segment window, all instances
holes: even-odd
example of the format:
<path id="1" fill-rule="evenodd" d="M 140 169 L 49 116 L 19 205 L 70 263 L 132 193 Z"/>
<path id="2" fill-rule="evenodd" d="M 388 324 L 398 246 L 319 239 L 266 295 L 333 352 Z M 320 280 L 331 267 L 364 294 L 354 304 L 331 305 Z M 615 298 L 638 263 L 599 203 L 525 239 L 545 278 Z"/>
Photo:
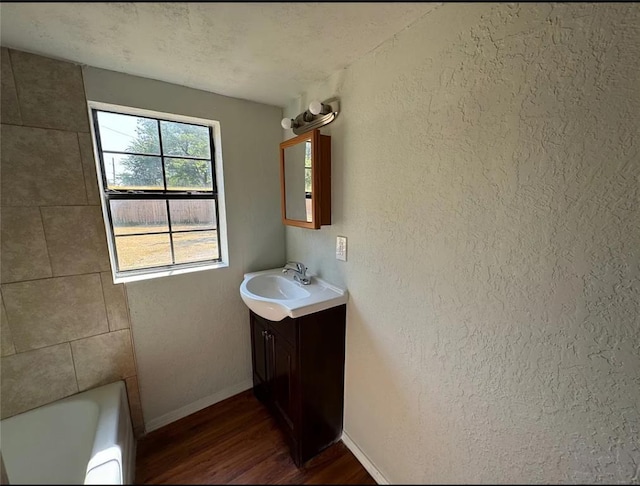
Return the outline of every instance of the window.
<path id="1" fill-rule="evenodd" d="M 219 211 L 214 142 L 214 125 L 185 121 L 185 117 L 163 117 L 141 116 L 134 111 L 99 109 L 92 104 L 92 119 L 98 157 L 104 213 L 114 274 L 117 282 L 141 275 L 156 276 L 172 273 L 176 270 L 208 268 L 222 261 L 219 225 Z"/>

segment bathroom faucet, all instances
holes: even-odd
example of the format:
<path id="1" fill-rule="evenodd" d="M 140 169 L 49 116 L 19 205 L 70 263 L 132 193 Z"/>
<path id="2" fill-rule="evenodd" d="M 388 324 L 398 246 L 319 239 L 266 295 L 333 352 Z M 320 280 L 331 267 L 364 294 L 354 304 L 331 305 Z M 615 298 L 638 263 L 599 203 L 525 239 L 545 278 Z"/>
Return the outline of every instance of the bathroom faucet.
<path id="1" fill-rule="evenodd" d="M 306 274 L 307 267 L 303 264 L 299 262 L 289 261 L 285 266 L 282 271 L 283 273 L 287 273 L 292 270 L 294 280 L 295 280 L 303 285 L 310 285 L 311 279 Z"/>

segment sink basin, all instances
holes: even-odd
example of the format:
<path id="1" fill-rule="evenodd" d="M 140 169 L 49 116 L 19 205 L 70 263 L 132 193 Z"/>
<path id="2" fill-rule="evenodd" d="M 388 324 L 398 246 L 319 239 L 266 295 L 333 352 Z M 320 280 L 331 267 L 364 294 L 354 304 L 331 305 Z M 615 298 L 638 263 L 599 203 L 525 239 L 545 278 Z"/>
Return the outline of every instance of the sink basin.
<path id="1" fill-rule="evenodd" d="M 299 299 L 309 297 L 310 293 L 303 288 L 299 283 L 289 280 L 284 275 L 264 274 L 254 276 L 247 281 L 246 290 L 252 294 L 266 299 L 287 300 Z"/>
<path id="2" fill-rule="evenodd" d="M 330 284 L 321 279 L 312 276 L 310 285 L 303 285 L 293 279 L 292 275 L 282 273 L 282 268 L 268 270 L 245 274 L 240 289 L 241 298 L 250 309 L 261 317 L 273 321 L 279 321 L 287 317 L 296 318 L 346 303 L 348 299 L 348 294 L 346 290 Z"/>

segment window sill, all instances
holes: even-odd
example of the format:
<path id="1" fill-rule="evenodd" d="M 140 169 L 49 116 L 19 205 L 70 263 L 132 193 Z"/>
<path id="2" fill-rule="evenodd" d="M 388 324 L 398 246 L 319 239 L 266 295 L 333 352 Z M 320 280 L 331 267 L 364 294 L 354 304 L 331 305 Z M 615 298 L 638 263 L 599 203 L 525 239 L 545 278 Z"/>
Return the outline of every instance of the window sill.
<path id="1" fill-rule="evenodd" d="M 158 278 L 183 274 L 201 271 L 225 268 L 229 266 L 227 262 L 217 262 L 212 264 L 196 266 L 171 269 L 166 269 L 155 271 L 147 271 L 143 273 L 133 275 L 117 276 L 114 277 L 114 284 L 128 283 Z"/>

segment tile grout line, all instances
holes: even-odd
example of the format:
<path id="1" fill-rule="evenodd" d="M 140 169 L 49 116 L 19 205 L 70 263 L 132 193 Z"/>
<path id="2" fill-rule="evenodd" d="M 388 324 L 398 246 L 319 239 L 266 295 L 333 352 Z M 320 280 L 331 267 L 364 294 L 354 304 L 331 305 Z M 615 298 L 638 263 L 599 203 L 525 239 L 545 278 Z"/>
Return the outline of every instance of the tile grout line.
<path id="1" fill-rule="evenodd" d="M 53 269 L 52 260 L 49 248 L 49 243 L 47 237 L 47 232 L 45 228 L 44 219 L 44 215 L 41 206 L 38 206 L 37 205 L 41 220 L 41 224 L 45 246 L 47 253 L 49 266 L 51 277 L 45 277 L 45 279 L 54 278 L 54 273 Z M 41 278 L 37 279 L 33 279 L 30 281 L 37 280 L 44 280 Z M 17 282 L 22 282 L 21 280 Z"/>
<path id="2" fill-rule="evenodd" d="M 128 297 L 127 289 L 125 284 L 119 284 L 122 285 L 123 294 L 125 301 L 125 306 L 127 313 L 127 320 L 129 327 L 130 340 L 133 358 L 134 364 L 134 369 L 137 377 L 137 372 L 138 368 L 137 364 L 136 347 L 135 349 L 134 339 L 130 314 L 129 304 Z"/>
<path id="3" fill-rule="evenodd" d="M 19 93 L 18 92 L 18 85 L 16 81 L 15 71 L 13 65 L 13 61 L 11 53 L 12 49 L 7 48 L 7 52 L 9 59 L 14 87 L 16 92 L 16 99 L 18 107 L 18 111 L 20 119 L 21 124 L 16 126 L 24 126 L 24 119 L 23 119 L 21 106 Z"/>
<path id="4" fill-rule="evenodd" d="M 1 304 L 5 311 L 4 313 L 6 321 L 5 323 L 9 330 L 11 342 L 11 346 L 13 349 L 13 353 L 7 354 L 9 355 L 4 355 L 0 356 L 2 358 L 12 356 L 17 354 L 17 350 L 15 345 L 15 341 L 13 337 L 13 331 L 10 326 L 8 312 L 4 303 L 4 297 L 2 294 L 2 290 L 0 285 L 0 300 Z"/>
<path id="5" fill-rule="evenodd" d="M 91 149 L 91 158 L 94 159 L 95 155 L 93 152 L 93 143 L 91 142 L 92 126 L 89 115 L 86 110 L 88 106 L 88 102 L 84 77 L 84 71 L 81 65 L 78 65 L 82 87 L 82 96 L 84 101 L 85 109 L 85 113 L 88 131 L 86 132 L 77 132 L 78 143 L 79 145 L 81 166 L 83 173 L 83 180 L 85 187 L 85 191 L 88 205 L 91 205 L 84 166 L 84 159 L 82 145 L 80 142 L 80 133 L 87 133 L 89 134 Z M 95 164 L 95 160 L 91 161 Z M 97 180 L 92 182 L 97 183 Z M 98 194 L 99 192 L 99 186 L 98 188 Z"/>
<path id="6" fill-rule="evenodd" d="M 74 356 L 73 349 L 71 345 L 71 341 L 68 341 L 67 343 L 69 347 L 71 357 L 72 361 L 72 365 L 74 370 L 74 375 L 76 383 L 76 388 L 78 394 L 80 392 L 77 374 L 77 371 Z"/>
<path id="7" fill-rule="evenodd" d="M 37 204 L 33 205 L 19 204 L 2 204 L 2 208 L 28 208 L 41 207 L 48 208 L 61 207 L 65 208 L 72 207 L 100 207 L 100 204 L 61 204 Z"/>
<path id="8" fill-rule="evenodd" d="M 65 278 L 83 276 L 97 274 L 99 275 L 103 271 L 91 271 L 93 272 L 80 273 L 76 274 L 60 275 L 52 275 L 51 277 L 37 278 L 21 280 L 6 282 L 2 282 L 0 285 L 4 286 L 30 282 L 34 282 L 42 280 L 48 280 L 60 278 Z"/>
<path id="9" fill-rule="evenodd" d="M 80 164 L 82 175 L 82 180 L 85 191 L 86 205 L 89 205 L 89 197 L 86 178 L 87 176 L 85 172 L 84 163 L 83 153 L 80 141 L 80 132 L 76 132 L 76 140 L 78 145 Z"/>
<path id="10" fill-rule="evenodd" d="M 109 332 L 113 332 L 111 322 L 109 318 L 109 315 L 106 302 L 107 300 L 106 296 L 104 292 L 104 286 L 102 276 L 100 272 L 99 275 L 101 291 L 101 294 L 103 298 L 103 305 L 105 313 L 105 317 L 107 321 L 107 327 Z"/>
<path id="11" fill-rule="evenodd" d="M 44 349 L 62 345 L 67 343 L 70 344 L 79 341 L 93 338 L 94 337 L 103 336 L 107 334 L 114 333 L 122 331 L 129 331 L 129 329 L 121 329 L 121 330 L 101 332 L 99 333 L 73 339 L 52 344 L 47 344 L 47 345 L 21 351 L 17 351 L 12 355 L 2 357 L 8 357 L 20 354 L 23 354 Z"/>
<path id="12" fill-rule="evenodd" d="M 59 128 L 55 128 L 44 126 L 25 124 L 24 123 L 20 124 L 14 123 L 2 122 L 1 125 L 17 127 L 32 128 L 41 130 L 60 131 L 58 132 L 71 133 L 90 134 L 90 131 L 84 132 L 75 130 L 71 130 Z"/>

